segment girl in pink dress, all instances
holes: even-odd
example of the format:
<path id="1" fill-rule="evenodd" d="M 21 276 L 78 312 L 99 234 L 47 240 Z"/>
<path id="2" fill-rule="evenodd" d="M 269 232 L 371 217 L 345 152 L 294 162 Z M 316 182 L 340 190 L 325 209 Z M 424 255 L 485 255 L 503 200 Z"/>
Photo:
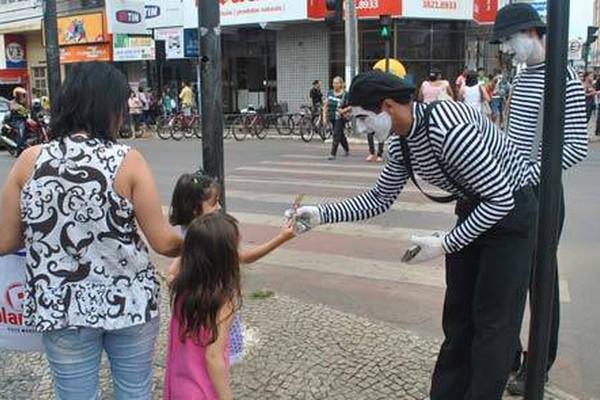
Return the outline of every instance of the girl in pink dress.
<path id="1" fill-rule="evenodd" d="M 195 219 L 188 227 L 184 242 L 183 252 L 174 269 L 170 285 L 173 310 L 170 324 L 164 390 L 164 399 L 169 400 L 228 400 L 233 398 L 229 382 L 229 346 L 228 333 L 236 311 L 241 303 L 239 257 L 238 249 L 240 236 L 236 221 L 230 216 L 220 213 L 212 213 Z"/>

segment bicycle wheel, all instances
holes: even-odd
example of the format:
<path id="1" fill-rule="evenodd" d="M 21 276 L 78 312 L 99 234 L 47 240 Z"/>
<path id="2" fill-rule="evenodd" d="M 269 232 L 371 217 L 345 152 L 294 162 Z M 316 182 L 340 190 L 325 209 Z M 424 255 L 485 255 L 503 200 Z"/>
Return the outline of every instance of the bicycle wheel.
<path id="1" fill-rule="evenodd" d="M 248 128 L 246 123 L 246 119 L 243 117 L 239 117 L 234 120 L 232 127 L 232 133 L 234 137 L 234 139 L 238 141 L 242 141 L 245 140 L 248 133 Z"/>
<path id="2" fill-rule="evenodd" d="M 325 141 L 332 137 L 333 133 L 333 124 L 329 121 L 325 124 L 321 124 L 321 126 L 319 130 L 319 136 L 320 134 L 322 140 Z"/>
<path id="3" fill-rule="evenodd" d="M 278 117 L 277 118 L 275 126 L 277 131 L 279 135 L 284 135 L 286 136 L 291 134 L 293 129 L 293 128 L 291 124 L 291 120 L 290 116 L 282 115 Z"/>
<path id="4" fill-rule="evenodd" d="M 265 117 L 261 116 L 259 116 L 255 121 L 253 129 L 254 129 L 254 133 L 258 139 L 262 140 L 265 139 L 268 133 Z"/>
<path id="5" fill-rule="evenodd" d="M 300 121 L 303 119 L 304 115 L 300 113 L 296 113 L 291 115 L 290 116 L 291 123 L 292 129 L 292 133 L 299 133 Z"/>
<path id="6" fill-rule="evenodd" d="M 202 138 L 202 130 L 201 119 L 199 118 L 192 122 L 192 128 L 195 136 L 200 139 Z"/>
<path id="7" fill-rule="evenodd" d="M 168 122 L 168 118 L 163 116 L 157 119 L 156 124 L 156 131 L 159 138 L 163 140 L 167 140 L 171 138 L 171 134 L 167 128 Z"/>
<path id="8" fill-rule="evenodd" d="M 303 141 L 307 143 L 311 142 L 313 138 L 314 134 L 314 129 L 311 118 L 308 116 L 304 116 L 299 122 L 299 129 L 300 135 Z"/>

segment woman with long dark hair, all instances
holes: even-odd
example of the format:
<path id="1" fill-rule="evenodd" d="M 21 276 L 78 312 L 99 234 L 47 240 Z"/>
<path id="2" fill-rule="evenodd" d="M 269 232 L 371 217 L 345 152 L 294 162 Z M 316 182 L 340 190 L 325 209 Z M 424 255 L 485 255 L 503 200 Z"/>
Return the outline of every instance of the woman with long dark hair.
<path id="1" fill-rule="evenodd" d="M 116 400 L 151 399 L 152 361 L 158 329 L 159 280 L 147 248 L 138 231 L 138 225 L 151 247 L 160 254 L 172 257 L 179 255 L 183 240 L 169 228 L 163 216 L 158 191 L 150 168 L 139 152 L 116 142 L 116 135 L 127 116 L 128 85 L 122 73 L 106 63 L 92 62 L 75 65 L 52 101 L 52 139 L 49 143 L 28 148 L 17 161 L 5 183 L 0 212 L 0 254 L 4 255 L 25 247 L 27 268 L 23 318 L 25 325 L 34 327 L 43 334 L 44 349 L 53 378 L 56 398 L 63 400 L 99 398 L 98 375 L 102 351 L 106 352 L 110 364 Z"/>

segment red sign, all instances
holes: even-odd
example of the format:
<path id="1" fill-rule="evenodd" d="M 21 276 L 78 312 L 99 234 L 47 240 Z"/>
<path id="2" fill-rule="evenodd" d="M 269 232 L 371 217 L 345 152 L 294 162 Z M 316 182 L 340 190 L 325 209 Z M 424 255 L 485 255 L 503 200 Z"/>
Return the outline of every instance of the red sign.
<path id="1" fill-rule="evenodd" d="M 401 0 L 355 0 L 357 15 L 360 18 L 377 18 L 381 15 L 390 15 L 394 17 L 401 16 L 402 11 Z M 309 19 L 324 19 L 327 11 L 326 9 L 325 0 L 308 0 L 308 15 Z"/>
<path id="2" fill-rule="evenodd" d="M 29 78 L 27 69 L 0 69 L 0 85 L 13 85 L 28 86 L 28 82 Z"/>
<path id="3" fill-rule="evenodd" d="M 483 24 L 494 24 L 499 5 L 497 0 L 475 0 L 474 5 L 474 19 L 476 23 Z"/>
<path id="4" fill-rule="evenodd" d="M 110 43 L 101 43 L 93 45 L 79 45 L 65 46 L 60 48 L 60 61 L 62 64 L 82 62 L 99 61 L 111 61 L 111 49 L 112 47 Z"/>

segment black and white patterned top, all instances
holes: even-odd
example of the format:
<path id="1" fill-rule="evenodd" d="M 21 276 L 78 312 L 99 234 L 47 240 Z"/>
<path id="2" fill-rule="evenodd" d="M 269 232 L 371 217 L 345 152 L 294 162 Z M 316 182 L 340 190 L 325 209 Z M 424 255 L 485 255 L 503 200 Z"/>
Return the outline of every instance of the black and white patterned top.
<path id="1" fill-rule="evenodd" d="M 150 262 L 147 247 L 138 235 L 132 203 L 114 190 L 115 175 L 130 148 L 81 136 L 75 136 L 58 141 L 53 141 L 43 146 L 31 177 L 23 189 L 21 199 L 27 257 L 27 294 L 24 303 L 24 323 L 41 331 L 73 327 L 91 327 L 112 330 L 145 323 L 158 315 L 159 283 L 154 266 Z"/>
<path id="2" fill-rule="evenodd" d="M 508 134 L 515 143 L 520 151 L 529 159 L 537 127 L 537 122 L 540 111 L 542 96 L 545 85 L 545 63 L 524 68 L 515 79 L 513 83 L 513 90 L 510 101 Z M 587 156 L 588 144 L 584 88 L 573 69 L 569 68 L 567 74 L 565 109 L 564 141 L 562 165 L 565 170 L 577 164 Z M 533 164 L 528 179 L 532 185 L 540 184 L 541 150 L 541 145 L 537 162 Z"/>
<path id="3" fill-rule="evenodd" d="M 426 181 L 444 190 L 462 197 L 466 194 L 449 182 L 439 167 L 442 162 L 447 173 L 471 195 L 480 199 L 479 203 L 472 213 L 445 237 L 443 245 L 447 253 L 457 252 L 472 242 L 506 216 L 514 207 L 514 193 L 527 184 L 528 165 L 524 158 L 507 136 L 497 129 L 493 123 L 476 110 L 462 103 L 448 102 L 439 103 L 430 115 L 428 136 L 424 115 L 425 105 L 416 102 L 413 107 L 414 122 L 407 139 L 410 150 L 414 173 Z M 399 137 L 390 138 L 388 160 L 374 188 L 356 197 L 340 202 L 320 206 L 321 220 L 325 223 L 347 222 L 366 219 L 382 213 L 391 207 L 409 178 L 404 165 Z"/>

